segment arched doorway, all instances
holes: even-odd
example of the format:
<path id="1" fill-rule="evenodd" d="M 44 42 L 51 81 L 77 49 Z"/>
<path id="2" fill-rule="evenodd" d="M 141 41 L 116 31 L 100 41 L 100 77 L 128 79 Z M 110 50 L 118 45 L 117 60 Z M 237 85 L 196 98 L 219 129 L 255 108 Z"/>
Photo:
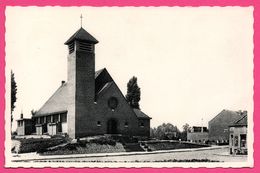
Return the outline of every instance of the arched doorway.
<path id="1" fill-rule="evenodd" d="M 117 121 L 114 119 L 109 119 L 107 123 L 107 133 L 110 134 L 117 134 L 118 133 L 117 128 Z"/>

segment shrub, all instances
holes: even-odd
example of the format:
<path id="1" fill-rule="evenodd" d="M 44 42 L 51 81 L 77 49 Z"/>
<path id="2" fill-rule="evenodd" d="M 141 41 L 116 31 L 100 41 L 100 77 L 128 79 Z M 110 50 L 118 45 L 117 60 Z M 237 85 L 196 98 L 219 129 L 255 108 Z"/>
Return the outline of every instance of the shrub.
<path id="1" fill-rule="evenodd" d="M 19 140 L 21 142 L 20 149 L 19 153 L 38 152 L 40 153 L 46 151 L 47 148 L 55 146 L 63 143 L 66 142 L 64 138 L 58 138 L 40 139 L 35 139 L 32 138 L 28 139 L 16 139 Z"/>
<path id="2" fill-rule="evenodd" d="M 116 145 L 116 141 L 108 137 L 101 137 L 99 138 L 98 138 L 90 140 L 91 143 L 94 143 L 102 145 L 110 145 L 115 146 Z"/>

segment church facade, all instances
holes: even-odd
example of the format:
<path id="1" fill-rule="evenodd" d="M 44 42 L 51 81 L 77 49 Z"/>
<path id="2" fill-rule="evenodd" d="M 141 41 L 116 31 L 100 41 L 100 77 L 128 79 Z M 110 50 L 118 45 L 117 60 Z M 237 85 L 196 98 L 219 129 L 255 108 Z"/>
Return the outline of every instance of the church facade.
<path id="1" fill-rule="evenodd" d="M 111 76 L 105 68 L 97 71 L 95 71 L 95 45 L 99 42 L 82 27 L 78 31 L 69 38 L 64 44 L 68 46 L 67 67 L 67 82 L 62 81 L 61 85 L 56 91 L 32 117 L 33 124 L 32 131 L 38 135 L 47 134 L 51 135 L 66 134 L 71 138 L 75 138 L 95 135 L 112 134 L 119 134 L 131 136 L 136 136 L 149 137 L 150 133 L 150 120 L 151 118 L 138 109 L 134 109 L 129 105 L 124 96 Z"/>

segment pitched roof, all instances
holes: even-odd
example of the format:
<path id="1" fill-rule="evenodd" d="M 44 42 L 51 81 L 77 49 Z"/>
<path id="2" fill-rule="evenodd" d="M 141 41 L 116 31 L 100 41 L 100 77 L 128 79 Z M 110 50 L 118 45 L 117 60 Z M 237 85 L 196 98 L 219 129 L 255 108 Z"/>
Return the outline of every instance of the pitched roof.
<path id="1" fill-rule="evenodd" d="M 67 111 L 67 107 L 69 99 L 65 99 L 64 97 L 66 97 L 68 91 L 67 88 L 67 83 L 65 83 L 59 87 L 54 93 L 45 103 L 36 113 L 34 116 L 34 117 L 51 114 L 55 113 L 59 113 Z"/>
<path id="2" fill-rule="evenodd" d="M 103 68 L 95 72 L 95 78 L 96 78 L 105 70 L 107 69 Z"/>
<path id="3" fill-rule="evenodd" d="M 67 83 L 65 83 L 59 87 L 54 93 L 44 104 L 36 113 L 34 116 L 35 117 L 52 114 L 58 113 L 62 113 L 67 111 L 67 107 L 69 99 L 65 99 L 68 94 Z M 95 72 L 95 78 L 96 92 L 95 90 L 96 95 L 100 94 L 100 93 L 105 91 L 106 89 L 110 87 L 113 82 L 113 81 L 109 74 L 105 68 L 104 68 Z"/>
<path id="4" fill-rule="evenodd" d="M 241 114 L 238 112 L 224 109 L 212 119 L 209 122 L 209 124 L 214 123 L 212 122 L 221 120 L 221 123 L 227 124 L 231 124 L 236 120 L 239 118 L 241 118 Z"/>
<path id="5" fill-rule="evenodd" d="M 140 110 L 138 109 L 133 108 L 134 113 L 136 114 L 137 118 L 144 119 L 151 119 L 151 118 Z"/>
<path id="6" fill-rule="evenodd" d="M 247 126 L 247 114 L 243 114 L 245 115 L 235 121 L 231 126 Z"/>
<path id="7" fill-rule="evenodd" d="M 69 44 L 75 40 L 86 41 L 96 44 L 97 42 L 98 44 L 98 40 L 97 40 L 90 34 L 84 29 L 82 27 L 77 31 L 75 31 L 77 32 L 73 34 L 64 44 L 68 45 Z"/>

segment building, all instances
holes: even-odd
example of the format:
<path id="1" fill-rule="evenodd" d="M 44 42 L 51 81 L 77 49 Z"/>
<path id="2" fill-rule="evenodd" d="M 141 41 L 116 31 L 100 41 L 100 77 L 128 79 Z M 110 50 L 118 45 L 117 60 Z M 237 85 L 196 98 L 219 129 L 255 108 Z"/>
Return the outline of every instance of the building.
<path id="1" fill-rule="evenodd" d="M 247 114 L 244 114 L 242 118 L 240 118 L 231 125 L 229 126 L 230 132 L 230 138 L 229 142 L 230 154 L 247 154 L 247 124 Z"/>
<path id="2" fill-rule="evenodd" d="M 208 140 L 208 131 L 207 127 L 192 126 L 190 131 L 187 132 L 187 141 L 191 142 L 200 143 L 206 143 Z"/>
<path id="3" fill-rule="evenodd" d="M 32 119 L 26 118 L 24 118 L 22 112 L 21 115 L 20 119 L 17 120 L 17 135 L 30 135 L 33 131 Z"/>
<path id="4" fill-rule="evenodd" d="M 62 81 L 60 86 L 56 91 L 36 113 L 32 118 L 35 126 L 35 133 L 39 135 L 46 134 L 52 135 L 61 134 L 67 134 L 72 138 L 85 137 L 85 136 L 109 134 L 120 134 L 124 135 L 149 137 L 150 133 L 150 117 L 148 116 L 140 110 L 131 108 L 124 96 L 111 76 L 105 68 L 97 71 L 95 71 L 95 45 L 99 42 L 82 27 L 78 31 L 69 38 L 64 44 L 68 46 L 67 67 L 67 82 Z"/>
<path id="5" fill-rule="evenodd" d="M 241 112 L 243 111 L 237 111 L 225 110 L 225 109 L 221 111 L 221 112 L 208 122 L 209 134 L 209 141 L 218 144 L 227 144 L 228 146 L 229 140 L 229 126 L 235 121 L 243 116 L 246 112 L 247 111 Z"/>

